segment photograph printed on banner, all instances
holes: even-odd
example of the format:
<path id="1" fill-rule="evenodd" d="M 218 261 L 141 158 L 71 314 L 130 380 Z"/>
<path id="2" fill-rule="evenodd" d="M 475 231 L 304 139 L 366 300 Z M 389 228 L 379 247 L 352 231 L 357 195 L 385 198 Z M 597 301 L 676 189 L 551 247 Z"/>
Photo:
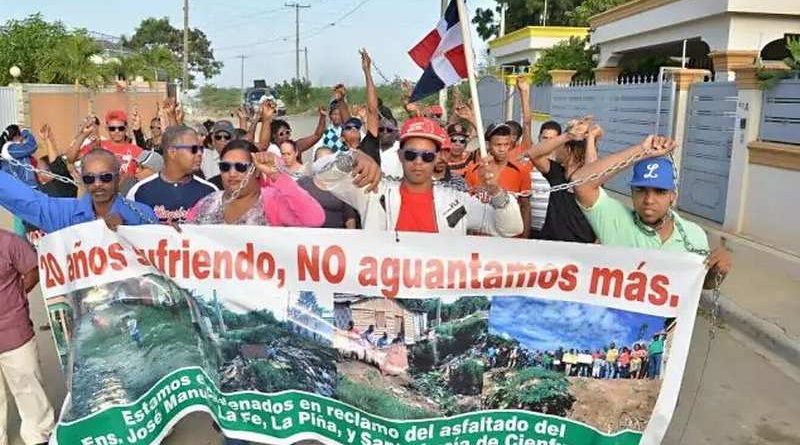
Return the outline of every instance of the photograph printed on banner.
<path id="1" fill-rule="evenodd" d="M 220 339 L 215 333 L 212 320 L 218 320 L 218 307 L 178 286 L 173 282 L 159 275 L 148 275 L 84 289 L 47 301 L 55 338 L 58 344 L 69 344 L 70 359 L 63 360 L 70 382 L 71 404 L 64 416 L 65 421 L 77 419 L 111 406 L 130 403 L 136 400 L 165 375 L 177 368 L 188 366 L 203 366 L 214 379 L 222 362 Z"/>
<path id="2" fill-rule="evenodd" d="M 492 297 L 489 313 L 489 335 L 485 343 L 486 370 L 481 403 L 484 409 L 523 409 L 564 417 L 587 424 L 605 433 L 614 433 L 627 429 L 642 432 L 649 421 L 659 393 L 670 342 L 675 328 L 675 320 L 627 311 L 580 303 L 547 300 L 522 296 Z"/>
<path id="3" fill-rule="evenodd" d="M 489 303 L 486 297 L 463 297 L 451 300 L 429 299 L 399 299 L 339 294 L 334 296 L 335 329 L 334 346 L 339 353 L 337 399 L 374 414 L 395 419 L 406 419 L 440 417 L 479 410 L 484 367 L 480 349 L 487 336 Z"/>

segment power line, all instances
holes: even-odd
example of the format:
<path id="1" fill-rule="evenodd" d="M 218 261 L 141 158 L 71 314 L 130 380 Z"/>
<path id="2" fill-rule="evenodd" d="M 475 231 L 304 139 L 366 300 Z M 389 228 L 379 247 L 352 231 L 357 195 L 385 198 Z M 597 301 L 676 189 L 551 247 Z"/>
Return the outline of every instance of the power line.
<path id="1" fill-rule="evenodd" d="M 329 23 L 313 29 L 307 33 L 309 36 L 302 40 L 306 41 L 317 36 L 321 32 L 335 26 L 352 15 L 360 8 L 371 0 L 361 0 L 359 3 L 347 12 L 335 20 Z M 216 51 L 222 51 L 232 49 L 239 49 L 271 43 L 279 41 L 285 41 L 292 37 L 292 33 L 288 35 L 262 40 L 247 43 L 231 45 L 215 48 Z"/>

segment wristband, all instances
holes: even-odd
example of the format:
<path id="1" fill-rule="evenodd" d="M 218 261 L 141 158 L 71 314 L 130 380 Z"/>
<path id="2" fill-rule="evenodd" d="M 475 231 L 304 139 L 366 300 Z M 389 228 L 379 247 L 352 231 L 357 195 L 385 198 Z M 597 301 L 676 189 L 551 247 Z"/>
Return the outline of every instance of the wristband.
<path id="1" fill-rule="evenodd" d="M 491 206 L 496 209 L 502 209 L 506 207 L 510 202 L 510 197 L 508 193 L 504 191 L 498 193 L 491 197 L 490 202 Z"/>

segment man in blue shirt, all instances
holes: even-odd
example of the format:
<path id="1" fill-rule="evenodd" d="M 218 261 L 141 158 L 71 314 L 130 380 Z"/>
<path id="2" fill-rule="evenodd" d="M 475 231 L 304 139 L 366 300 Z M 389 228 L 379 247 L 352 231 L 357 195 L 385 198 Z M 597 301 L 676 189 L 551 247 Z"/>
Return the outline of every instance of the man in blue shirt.
<path id="1" fill-rule="evenodd" d="M 102 149 L 94 149 L 82 157 L 82 181 L 87 192 L 82 198 L 52 198 L 41 192 L 32 188 L 6 172 L 0 172 L 0 205 L 19 218 L 49 233 L 74 225 L 102 218 L 113 231 L 120 225 L 135 225 L 155 223 L 156 219 L 152 209 L 146 205 L 129 201 L 118 195 L 119 187 L 119 163 L 114 154 Z"/>
<path id="2" fill-rule="evenodd" d="M 186 126 L 179 125 L 170 127 L 163 134 L 161 147 L 163 152 L 164 164 L 162 171 L 142 180 L 131 188 L 127 195 L 128 199 L 151 206 L 161 223 L 183 223 L 189 210 L 201 199 L 207 195 L 218 190 L 215 185 L 196 176 L 192 173 L 200 169 L 203 153 L 203 148 L 199 141 L 199 137 L 195 130 Z"/>

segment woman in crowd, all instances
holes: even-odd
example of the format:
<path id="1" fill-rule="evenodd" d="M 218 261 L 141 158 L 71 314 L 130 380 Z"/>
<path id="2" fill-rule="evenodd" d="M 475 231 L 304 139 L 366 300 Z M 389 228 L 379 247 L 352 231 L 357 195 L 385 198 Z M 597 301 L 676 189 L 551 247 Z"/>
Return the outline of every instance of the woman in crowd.
<path id="1" fill-rule="evenodd" d="M 618 365 L 619 374 L 619 378 L 624 379 L 629 378 L 630 366 L 630 360 L 631 358 L 630 353 L 630 349 L 627 347 L 623 347 L 617 361 Z"/>
<path id="2" fill-rule="evenodd" d="M 223 187 L 222 191 L 215 192 L 200 200 L 190 211 L 187 217 L 187 222 L 201 224 L 223 224 L 310 227 L 318 227 L 323 224 L 325 216 L 323 209 L 312 196 L 298 186 L 289 175 L 281 171 L 280 159 L 272 153 L 260 152 L 254 144 L 245 140 L 233 140 L 222 149 L 219 165 Z"/>
<path id="3" fill-rule="evenodd" d="M 285 140 L 279 145 L 280 153 L 286 173 L 294 179 L 297 180 L 305 175 L 305 166 L 300 162 L 298 153 L 296 143 L 291 140 Z"/>
<path id="4" fill-rule="evenodd" d="M 330 192 L 322 188 L 317 178 L 312 175 L 304 176 L 298 180 L 298 185 L 304 189 L 319 202 L 325 212 L 325 221 L 322 227 L 329 228 L 342 228 L 353 229 L 357 228 L 358 218 L 358 214 L 355 209 L 339 199 Z M 314 154 L 314 161 L 326 156 L 332 155 L 333 151 L 327 147 L 318 147 Z"/>

